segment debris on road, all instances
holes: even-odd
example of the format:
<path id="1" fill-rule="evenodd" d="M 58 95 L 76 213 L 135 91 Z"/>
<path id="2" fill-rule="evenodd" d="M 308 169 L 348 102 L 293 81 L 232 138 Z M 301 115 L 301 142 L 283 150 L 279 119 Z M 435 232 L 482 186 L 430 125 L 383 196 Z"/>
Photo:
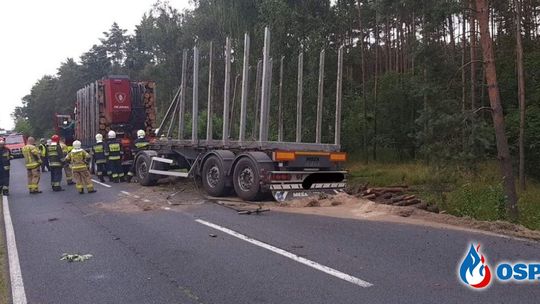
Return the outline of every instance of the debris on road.
<path id="1" fill-rule="evenodd" d="M 49 217 L 48 222 L 58 221 L 58 218 L 50 218 Z"/>
<path id="2" fill-rule="evenodd" d="M 59 260 L 64 260 L 68 262 L 83 262 L 93 257 L 93 255 L 89 254 L 83 254 L 85 255 L 77 254 L 73 254 L 63 253 L 61 259 Z"/>
<path id="3" fill-rule="evenodd" d="M 218 236 L 215 234 L 209 234 L 210 237 L 216 238 Z"/>

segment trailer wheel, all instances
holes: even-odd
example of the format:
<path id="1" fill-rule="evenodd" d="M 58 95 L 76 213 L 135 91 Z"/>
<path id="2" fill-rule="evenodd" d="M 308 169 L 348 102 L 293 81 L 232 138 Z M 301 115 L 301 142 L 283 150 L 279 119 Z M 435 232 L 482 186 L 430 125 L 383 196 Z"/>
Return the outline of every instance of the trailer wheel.
<path id="1" fill-rule="evenodd" d="M 260 177 L 258 167 L 256 163 L 251 159 L 246 157 L 239 160 L 236 165 L 234 169 L 233 178 L 233 183 L 236 194 L 242 199 L 247 201 L 251 201 L 260 199 L 261 195 L 260 190 Z"/>
<path id="2" fill-rule="evenodd" d="M 157 179 L 155 179 L 154 175 L 148 172 L 150 168 L 151 160 L 150 156 L 147 155 L 143 153 L 141 153 L 141 155 L 137 158 L 136 163 L 136 168 L 135 168 L 137 179 L 138 177 L 139 183 L 143 186 L 151 186 L 157 184 Z"/>
<path id="3" fill-rule="evenodd" d="M 220 160 L 215 156 L 211 156 L 204 162 L 202 172 L 202 183 L 205 190 L 209 195 L 218 197 L 226 194 L 226 173 Z"/>

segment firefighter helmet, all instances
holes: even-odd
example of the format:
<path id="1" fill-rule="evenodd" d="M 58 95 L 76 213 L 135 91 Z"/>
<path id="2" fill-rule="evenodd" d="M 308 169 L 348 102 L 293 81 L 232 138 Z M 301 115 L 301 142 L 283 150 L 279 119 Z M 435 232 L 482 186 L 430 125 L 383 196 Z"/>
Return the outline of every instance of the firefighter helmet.
<path id="1" fill-rule="evenodd" d="M 111 129 L 108 133 L 108 137 L 109 139 L 113 139 L 116 138 L 116 132 L 112 130 Z"/>
<path id="2" fill-rule="evenodd" d="M 99 133 L 95 135 L 96 142 L 98 142 L 98 143 L 103 141 L 103 135 Z"/>
<path id="3" fill-rule="evenodd" d="M 55 134 L 55 136 L 54 134 L 51 138 L 51 141 L 57 143 L 60 141 L 60 137 L 59 136 Z"/>
<path id="4" fill-rule="evenodd" d="M 77 140 L 73 142 L 73 148 L 76 149 L 80 149 L 81 147 L 81 142 Z"/>
<path id="5" fill-rule="evenodd" d="M 137 137 L 140 139 L 144 138 L 146 135 L 145 131 L 143 130 L 138 130 L 137 133 Z"/>

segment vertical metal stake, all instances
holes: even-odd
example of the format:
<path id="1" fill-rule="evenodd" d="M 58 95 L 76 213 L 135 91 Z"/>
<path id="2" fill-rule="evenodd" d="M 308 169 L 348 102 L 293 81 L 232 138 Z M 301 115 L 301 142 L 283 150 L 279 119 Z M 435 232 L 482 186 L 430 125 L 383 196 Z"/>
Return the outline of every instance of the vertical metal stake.
<path id="1" fill-rule="evenodd" d="M 196 144 L 198 140 L 198 93 L 199 87 L 198 89 L 199 67 L 199 51 L 196 45 L 193 49 L 194 55 L 193 53 L 194 60 L 193 65 L 194 63 L 193 70 L 193 95 L 192 116 L 192 144 Z"/>
<path id="2" fill-rule="evenodd" d="M 231 66 L 231 41 L 229 37 L 226 38 L 225 61 L 225 73 L 224 96 L 223 119 L 223 135 L 222 137 L 223 145 L 227 146 L 229 139 L 229 117 L 230 95 L 230 88 Z"/>
<path id="3" fill-rule="evenodd" d="M 303 87 L 303 52 L 300 52 L 298 59 L 298 70 L 297 93 L 297 106 L 296 129 L 296 142 L 300 143 L 302 140 L 302 109 Z"/>
<path id="4" fill-rule="evenodd" d="M 268 102 L 269 92 L 268 88 L 269 84 L 268 78 L 269 74 L 270 52 L 270 31 L 267 26 L 265 29 L 265 36 L 263 52 L 262 86 L 261 99 L 260 129 L 259 130 L 259 142 L 266 142 L 268 139 L 268 111 L 267 113 L 268 105 L 267 107 Z"/>
<path id="5" fill-rule="evenodd" d="M 282 142 L 284 137 L 283 134 L 283 102 L 282 98 L 283 88 L 283 80 L 284 60 L 285 56 L 282 56 L 280 62 L 280 71 L 279 86 L 279 90 L 278 111 L 278 141 Z"/>
<path id="6" fill-rule="evenodd" d="M 256 138 L 256 136 L 258 128 L 259 109 L 261 93 L 260 92 L 261 88 L 262 68 L 262 60 L 259 60 L 257 66 L 256 82 L 255 89 L 255 96 L 254 113 L 253 115 L 254 119 L 252 135 L 253 138 Z"/>
<path id="7" fill-rule="evenodd" d="M 335 145 L 340 145 L 341 120 L 342 95 L 342 86 L 343 64 L 343 50 L 344 46 L 340 46 L 338 53 L 338 64 L 336 88 L 336 103 L 335 116 L 336 114 L 335 123 Z"/>
<path id="8" fill-rule="evenodd" d="M 244 44 L 244 57 L 243 64 L 242 85 L 241 102 L 240 117 L 240 121 L 239 140 L 241 144 L 245 140 L 245 134 L 247 114 L 247 105 L 249 82 L 249 61 L 250 41 L 250 37 L 248 33 L 245 33 Z"/>
<path id="9" fill-rule="evenodd" d="M 316 131 L 316 143 L 321 143 L 322 123 L 323 106 L 324 92 L 324 75 L 325 53 L 324 48 L 320 53 L 319 75 L 318 88 L 317 112 Z"/>
<path id="10" fill-rule="evenodd" d="M 213 114 L 213 42 L 210 42 L 209 49 L 210 47 L 209 54 L 209 68 L 208 89 L 208 93 L 207 116 L 207 132 L 206 137 L 207 141 L 211 141 L 213 134 L 213 120 L 212 122 Z"/>
<path id="11" fill-rule="evenodd" d="M 187 68 L 187 62 L 188 50 L 184 49 L 183 51 L 182 60 L 181 82 L 180 89 L 180 93 L 179 112 L 178 117 L 179 115 L 178 130 L 178 139 L 181 140 L 184 138 L 184 128 L 185 120 L 184 116 L 185 112 L 185 97 L 187 82 L 186 74 Z"/>

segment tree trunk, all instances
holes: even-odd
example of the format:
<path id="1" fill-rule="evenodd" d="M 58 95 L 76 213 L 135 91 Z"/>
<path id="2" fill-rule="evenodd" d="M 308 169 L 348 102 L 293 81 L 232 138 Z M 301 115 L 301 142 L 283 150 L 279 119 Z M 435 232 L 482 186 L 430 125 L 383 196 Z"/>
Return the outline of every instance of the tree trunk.
<path id="1" fill-rule="evenodd" d="M 526 190 L 525 171 L 525 162 L 524 139 L 525 117 L 526 108 L 525 99 L 525 84 L 523 62 L 522 30 L 521 23 L 521 5 L 520 0 L 514 0 L 515 11 L 516 35 L 516 47 L 518 82 L 518 92 L 520 116 L 519 137 L 519 185 L 522 190 Z"/>
<path id="2" fill-rule="evenodd" d="M 477 69 L 476 60 L 477 62 L 476 53 L 476 41 L 477 37 L 476 32 L 476 21 L 474 11 L 474 0 L 470 0 L 470 11 L 471 9 L 470 18 L 470 58 L 471 66 L 470 70 L 471 82 L 471 109 L 473 112 L 476 108 L 476 95 L 477 73 Z"/>
<path id="3" fill-rule="evenodd" d="M 505 124 L 504 117 L 497 80 L 496 68 L 491 37 L 489 31 L 489 10 L 487 0 L 476 0 L 476 13 L 479 23 L 481 44 L 483 53 L 489 97 L 492 110 L 492 116 L 494 127 L 499 161 L 502 175 L 506 204 L 506 208 L 508 216 L 511 220 L 516 221 L 518 217 L 517 195 L 515 185 L 515 181 L 509 149 L 507 137 L 505 133 Z"/>
<path id="4" fill-rule="evenodd" d="M 467 57 L 466 38 L 466 15 L 463 11 L 462 28 L 462 56 L 461 61 L 462 67 L 461 71 L 462 89 L 462 114 L 465 115 L 466 109 L 467 91 L 466 84 L 467 86 L 466 73 L 466 65 L 465 67 Z M 462 133 L 462 145 L 464 153 L 467 149 L 466 130 L 466 123 L 464 123 Z"/>
<path id="5" fill-rule="evenodd" d="M 373 121 L 374 126 L 373 131 L 374 131 L 373 140 L 373 160 L 376 161 L 377 159 L 377 111 L 378 89 L 379 63 L 379 43 L 380 39 L 379 32 L 379 17 L 377 12 L 375 30 L 375 62 L 374 85 L 374 90 L 373 94 L 374 98 L 373 107 Z"/>
<path id="6" fill-rule="evenodd" d="M 359 43 L 361 59 L 362 86 L 363 111 L 363 152 L 366 165 L 369 161 L 369 156 L 367 146 L 367 111 L 366 88 L 366 83 L 365 79 L 366 79 L 365 75 L 366 73 L 365 60 L 364 37 L 362 19 L 362 12 L 360 0 L 358 0 L 357 3 L 358 17 L 360 37 Z"/>

